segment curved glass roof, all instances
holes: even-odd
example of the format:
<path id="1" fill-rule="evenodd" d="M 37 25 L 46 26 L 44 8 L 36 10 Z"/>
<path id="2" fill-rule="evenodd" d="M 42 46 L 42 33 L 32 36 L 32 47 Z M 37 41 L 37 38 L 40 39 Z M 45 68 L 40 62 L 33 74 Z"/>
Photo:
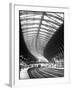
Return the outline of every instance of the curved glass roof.
<path id="1" fill-rule="evenodd" d="M 20 16 L 20 22 L 23 35 L 24 39 L 28 49 L 32 54 L 37 54 L 38 56 L 38 54 L 43 56 L 43 52 L 44 48 L 54 34 L 59 28 L 63 23 L 64 21 L 64 14 L 60 12 L 61 13 L 56 12 L 58 13 L 54 12 L 44 12 L 34 11 L 30 11 L 20 10 L 20 14 L 19 12 Z"/>

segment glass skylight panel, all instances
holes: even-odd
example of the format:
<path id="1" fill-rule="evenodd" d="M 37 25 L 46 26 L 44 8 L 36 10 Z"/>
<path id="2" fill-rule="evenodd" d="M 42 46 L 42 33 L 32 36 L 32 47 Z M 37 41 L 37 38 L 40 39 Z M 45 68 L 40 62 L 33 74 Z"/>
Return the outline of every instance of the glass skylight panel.
<path id="1" fill-rule="evenodd" d="M 52 30 L 50 31 L 55 31 L 57 30 L 49 27 L 47 27 L 43 25 L 41 25 L 41 28 L 44 28 L 50 30 L 48 31 Z"/>
<path id="2" fill-rule="evenodd" d="M 27 17 L 27 19 L 32 18 L 41 18 L 41 15 L 36 15 L 32 16 L 24 17 L 25 20 Z"/>
<path id="3" fill-rule="evenodd" d="M 41 27 L 49 30 L 50 31 L 51 30 L 52 31 L 56 31 L 56 29 L 51 27 L 52 26 L 41 25 Z"/>
<path id="4" fill-rule="evenodd" d="M 45 21 L 46 20 L 52 21 L 54 20 L 51 20 L 50 16 L 44 16 Z"/>
<path id="5" fill-rule="evenodd" d="M 39 38 L 40 36 L 40 40 L 45 42 L 46 40 L 48 42 L 51 37 L 48 37 L 40 35 Z"/>
<path id="6" fill-rule="evenodd" d="M 33 11 L 24 11 L 25 16 L 27 14 L 37 14 L 37 15 L 42 13 L 43 12 Z"/>
<path id="7" fill-rule="evenodd" d="M 21 25 L 29 23 L 40 23 L 40 20 L 29 20 L 25 21 L 21 21 Z"/>
<path id="8" fill-rule="evenodd" d="M 36 32 L 31 32 L 27 33 L 22 34 L 25 36 L 29 36 L 36 35 L 38 33 Z"/>
<path id="9" fill-rule="evenodd" d="M 38 32 L 36 31 L 32 31 L 28 32 L 24 32 L 25 35 L 34 34 Z"/>
<path id="10" fill-rule="evenodd" d="M 35 33 L 30 34 L 32 35 L 27 34 L 29 35 L 23 34 L 25 38 L 31 39 L 36 37 L 38 35 Z"/>
<path id="11" fill-rule="evenodd" d="M 28 35 L 33 34 L 37 34 L 37 32 L 35 31 L 31 32 L 29 32 Z"/>
<path id="12" fill-rule="evenodd" d="M 20 21 L 24 21 L 35 20 L 40 20 L 42 18 L 40 17 L 38 18 L 25 18 L 22 20 Z"/>
<path id="13" fill-rule="evenodd" d="M 51 35 L 40 31 L 39 35 L 49 37 L 53 35 Z"/>
<path id="14" fill-rule="evenodd" d="M 63 20 L 64 18 L 64 14 L 62 13 L 56 13 L 56 15 L 60 16 Z"/>
<path id="15" fill-rule="evenodd" d="M 53 16 L 51 17 L 56 17 L 62 19 L 63 21 L 63 13 L 58 13 L 54 12 L 56 13 L 45 13 L 47 14 Z"/>
<path id="16" fill-rule="evenodd" d="M 47 38 L 45 37 L 39 36 L 38 40 L 39 39 L 41 42 L 45 41 L 43 42 L 48 41 L 48 36 Z"/>
<path id="17" fill-rule="evenodd" d="M 35 39 L 33 35 L 32 37 L 25 37 L 25 41 L 26 39 L 29 43 L 29 40 L 31 44 L 32 42 L 32 40 Z"/>
<path id="18" fill-rule="evenodd" d="M 58 28 L 59 26 L 55 24 L 50 22 L 42 21 L 42 24 L 44 24 L 52 26 Z"/>
<path id="19" fill-rule="evenodd" d="M 37 26 L 38 27 L 34 27 L 30 26 L 32 27 L 21 28 L 24 30 L 35 29 L 39 27 Z"/>
<path id="20" fill-rule="evenodd" d="M 42 29 L 39 30 L 42 32 L 53 34 L 55 32 L 52 32 Z"/>
<path id="21" fill-rule="evenodd" d="M 26 28 L 33 27 L 39 27 L 39 25 L 25 25 L 23 26 L 22 27 L 22 28 Z"/>
<path id="22" fill-rule="evenodd" d="M 34 28 L 30 29 L 32 28 L 28 29 L 23 29 L 22 32 L 27 32 L 34 31 L 38 31 L 38 29 L 36 28 L 32 29 Z"/>
<path id="23" fill-rule="evenodd" d="M 53 17 L 50 18 L 57 22 L 61 24 L 63 23 L 63 21 Z"/>
<path id="24" fill-rule="evenodd" d="M 50 13 L 52 12 L 48 13 L 45 13 L 50 16 L 51 15 L 52 16 L 56 16 L 56 13 Z"/>
<path id="25" fill-rule="evenodd" d="M 24 15 L 24 14 L 20 16 L 21 21 L 22 19 L 32 17 L 37 15 L 33 14 L 30 14 Z"/>
<path id="26" fill-rule="evenodd" d="M 32 32 L 33 33 L 37 32 L 37 30 L 33 30 L 29 31 L 30 30 L 24 30 L 23 33 L 28 33 Z"/>
<path id="27" fill-rule="evenodd" d="M 50 24 L 48 22 L 42 21 L 42 24 Z"/>
<path id="28" fill-rule="evenodd" d="M 50 19 L 48 16 L 44 16 L 45 21 L 46 20 L 50 20 Z"/>
<path id="29" fill-rule="evenodd" d="M 40 37 L 39 35 L 38 39 L 42 42 L 45 41 L 46 38 Z"/>
<path id="30" fill-rule="evenodd" d="M 23 19 L 25 17 L 36 16 L 42 15 L 42 13 L 38 13 L 32 12 L 33 13 L 29 12 L 31 13 L 25 13 L 27 14 L 24 13 L 20 15 L 20 18 Z"/>
<path id="31" fill-rule="evenodd" d="M 42 42 L 48 41 L 49 38 L 48 37 L 40 36 L 39 40 Z M 43 44 L 44 44 L 44 43 L 43 42 Z"/>
<path id="32" fill-rule="evenodd" d="M 62 14 L 57 14 L 56 12 L 57 17 L 61 19 L 63 21 L 64 20 L 63 16 L 60 15 Z"/>
<path id="33" fill-rule="evenodd" d="M 32 32 L 38 32 L 38 29 L 36 28 L 31 28 L 33 29 L 29 28 L 28 29 L 24 29 L 22 30 L 23 34 L 25 31 L 25 33 Z"/>
<path id="34" fill-rule="evenodd" d="M 28 23 L 37 21 L 41 21 L 37 19 L 35 20 L 31 19 L 33 20 L 28 19 L 28 20 L 21 21 L 21 25 L 23 23 Z"/>
<path id="35" fill-rule="evenodd" d="M 53 25 L 43 24 L 42 24 L 44 26 L 49 27 L 56 30 L 58 28 L 54 26 Z"/>
<path id="36" fill-rule="evenodd" d="M 42 46 L 44 46 L 44 44 L 45 44 L 49 41 L 48 38 L 39 38 L 39 40 Z"/>
<path id="37" fill-rule="evenodd" d="M 40 21 L 39 23 L 26 23 L 20 26 L 25 26 L 28 25 L 26 26 L 31 25 L 39 25 Z"/>
<path id="38" fill-rule="evenodd" d="M 60 25 L 60 22 L 57 21 L 61 21 L 53 17 L 48 16 L 44 16 L 44 19 L 47 21 L 48 20 L 52 22 L 52 23 L 56 23 L 56 24 Z"/>
<path id="39" fill-rule="evenodd" d="M 33 38 L 34 40 L 36 36 L 35 35 L 35 34 L 31 36 L 24 36 L 25 41 L 26 40 L 30 40 L 30 42 Z"/>

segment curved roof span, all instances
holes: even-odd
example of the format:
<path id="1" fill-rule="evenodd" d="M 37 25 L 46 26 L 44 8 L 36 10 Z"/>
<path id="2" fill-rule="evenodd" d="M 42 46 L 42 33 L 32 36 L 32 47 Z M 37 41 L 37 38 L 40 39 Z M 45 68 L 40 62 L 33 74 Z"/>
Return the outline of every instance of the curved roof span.
<path id="1" fill-rule="evenodd" d="M 64 22 L 64 15 L 61 11 L 60 13 L 56 12 L 44 12 L 34 11 L 30 11 L 20 10 L 19 14 L 20 16 L 20 22 L 23 36 L 28 49 L 34 56 L 39 56 L 37 55 L 42 56 L 43 56 L 44 50 L 45 47 L 55 33 L 60 27 Z"/>

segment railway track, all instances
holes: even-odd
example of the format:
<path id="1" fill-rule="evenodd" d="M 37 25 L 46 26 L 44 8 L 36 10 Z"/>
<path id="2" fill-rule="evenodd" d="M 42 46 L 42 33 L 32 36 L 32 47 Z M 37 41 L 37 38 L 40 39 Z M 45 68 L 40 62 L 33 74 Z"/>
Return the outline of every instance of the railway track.
<path id="1" fill-rule="evenodd" d="M 28 70 L 28 75 L 29 73 L 30 78 L 54 78 L 57 77 L 55 78 L 60 77 L 64 77 L 64 69 L 59 69 L 47 68 L 32 68 Z"/>

